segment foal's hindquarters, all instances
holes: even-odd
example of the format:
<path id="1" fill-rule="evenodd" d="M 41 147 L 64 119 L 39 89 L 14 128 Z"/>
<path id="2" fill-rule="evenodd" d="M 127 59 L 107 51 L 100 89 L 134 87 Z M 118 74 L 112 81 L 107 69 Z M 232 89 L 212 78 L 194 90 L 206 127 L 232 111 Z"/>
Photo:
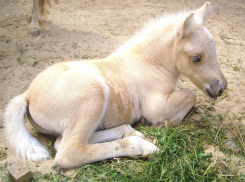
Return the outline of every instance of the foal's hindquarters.
<path id="1" fill-rule="evenodd" d="M 102 122 L 108 122 L 103 120 L 107 111 L 108 105 L 111 104 L 110 95 L 110 89 L 103 79 L 96 73 L 90 70 L 76 70 L 69 69 L 64 63 L 50 68 L 45 72 L 41 73 L 33 82 L 27 91 L 29 103 L 29 110 L 31 117 L 35 123 L 43 129 L 60 135 L 55 143 L 55 148 L 57 152 L 55 160 L 61 167 L 68 168 L 79 166 L 84 164 L 120 156 L 148 156 L 157 150 L 156 146 L 148 141 L 144 140 L 144 135 L 137 131 L 127 124 L 118 126 L 117 121 L 113 121 L 117 127 L 100 131 L 96 130 Z M 38 98 L 36 93 L 38 89 Z M 113 117 L 117 119 L 118 115 Z"/>

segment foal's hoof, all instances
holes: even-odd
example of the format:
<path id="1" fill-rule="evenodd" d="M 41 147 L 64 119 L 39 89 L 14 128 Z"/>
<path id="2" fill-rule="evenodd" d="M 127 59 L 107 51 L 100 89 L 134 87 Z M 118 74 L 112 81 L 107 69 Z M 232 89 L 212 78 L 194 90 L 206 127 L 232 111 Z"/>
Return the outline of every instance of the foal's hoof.
<path id="1" fill-rule="evenodd" d="M 159 152 L 159 150 L 157 146 L 150 142 L 146 140 L 145 140 L 141 143 L 142 151 L 142 157 L 148 157 L 153 154 Z"/>
<path id="2" fill-rule="evenodd" d="M 35 38 L 39 36 L 40 34 L 40 29 L 32 29 L 29 31 L 29 35 L 31 38 Z"/>
<path id="3" fill-rule="evenodd" d="M 144 151 L 142 155 L 142 157 L 148 157 L 154 153 L 158 153 L 159 151 L 158 147 L 157 147 L 153 144 L 150 145 L 152 146 L 147 146 L 149 147 L 145 150 Z"/>
<path id="4" fill-rule="evenodd" d="M 145 139 L 145 137 L 141 132 L 137 131 L 134 132 L 129 135 L 132 136 L 137 136 L 143 139 Z"/>

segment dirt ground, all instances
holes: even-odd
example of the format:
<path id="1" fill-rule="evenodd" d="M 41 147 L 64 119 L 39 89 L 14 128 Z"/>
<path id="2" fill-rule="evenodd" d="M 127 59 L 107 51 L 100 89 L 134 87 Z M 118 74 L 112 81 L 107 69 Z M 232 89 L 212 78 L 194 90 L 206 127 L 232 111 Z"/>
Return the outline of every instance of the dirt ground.
<path id="1" fill-rule="evenodd" d="M 75 0 L 71 1 L 67 0 L 60 0 L 59 4 L 52 3 L 52 7 L 49 8 L 50 14 L 45 17 L 45 26 L 41 31 L 41 35 L 36 38 L 32 38 L 28 37 L 28 29 L 32 7 L 32 0 L 1 0 L 0 5 L 0 115 L 0 148 L 7 153 L 7 158 L 0 160 L 0 165 L 5 165 L 9 166 L 20 159 L 15 158 L 13 153 L 10 149 L 4 150 L 7 146 L 3 136 L 3 124 L 2 117 L 6 104 L 10 99 L 26 90 L 31 82 L 40 71 L 55 63 L 63 61 L 87 59 L 100 58 L 104 58 L 114 51 L 117 46 L 121 44 L 139 30 L 148 20 L 165 13 L 171 13 L 186 10 L 195 9 L 203 4 L 205 0 L 112 0 Z M 197 90 L 198 100 L 203 104 L 215 107 L 214 114 L 226 115 L 225 120 L 233 119 L 236 123 L 245 125 L 245 54 L 245 5 L 244 0 L 211 0 L 213 9 L 212 14 L 206 25 L 213 35 L 216 42 L 217 58 L 222 70 L 228 81 L 228 87 L 224 95 L 216 100 L 212 100 L 203 95 L 201 91 Z M 46 162 L 29 164 L 33 172 L 37 172 L 44 173 L 49 172 L 54 164 L 53 159 Z M 44 144 L 47 144 L 46 138 L 42 136 L 38 136 Z M 188 81 L 183 85 L 193 87 Z"/>

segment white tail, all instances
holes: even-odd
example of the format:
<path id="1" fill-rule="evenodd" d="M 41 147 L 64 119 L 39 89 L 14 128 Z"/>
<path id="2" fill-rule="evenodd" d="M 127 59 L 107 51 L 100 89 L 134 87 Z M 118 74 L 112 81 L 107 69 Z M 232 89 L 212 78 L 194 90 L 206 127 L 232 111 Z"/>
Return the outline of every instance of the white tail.
<path id="1" fill-rule="evenodd" d="M 5 130 L 6 138 L 7 138 L 10 145 L 15 151 L 16 155 L 29 161 L 36 161 L 45 160 L 50 157 L 49 153 L 46 148 L 39 143 L 37 139 L 30 135 L 25 126 L 24 119 L 24 117 L 26 113 L 27 105 L 27 101 L 25 98 L 25 93 L 23 94 L 18 96 L 14 98 L 8 103 L 4 116 Z"/>

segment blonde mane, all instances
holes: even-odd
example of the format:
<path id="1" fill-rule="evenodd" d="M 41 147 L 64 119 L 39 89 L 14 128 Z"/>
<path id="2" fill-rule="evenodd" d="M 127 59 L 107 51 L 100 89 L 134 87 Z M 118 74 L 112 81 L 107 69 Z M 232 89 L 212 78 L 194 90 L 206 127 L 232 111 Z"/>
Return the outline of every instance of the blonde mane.
<path id="1" fill-rule="evenodd" d="M 162 30 L 162 33 L 165 33 L 164 40 L 166 42 L 170 42 L 173 38 L 172 34 L 173 36 L 175 33 L 175 28 L 176 24 L 182 23 L 191 12 L 181 12 L 176 14 L 172 14 L 162 15 L 150 20 L 143 28 L 132 37 L 129 39 L 122 45 L 117 48 L 115 52 L 110 55 L 110 57 L 115 56 L 121 54 L 130 50 L 134 47 L 140 44 L 144 41 L 148 39 L 146 38 L 155 34 L 154 33 L 160 31 L 158 30 Z M 166 31 L 168 26 L 172 26 L 170 31 Z"/>

